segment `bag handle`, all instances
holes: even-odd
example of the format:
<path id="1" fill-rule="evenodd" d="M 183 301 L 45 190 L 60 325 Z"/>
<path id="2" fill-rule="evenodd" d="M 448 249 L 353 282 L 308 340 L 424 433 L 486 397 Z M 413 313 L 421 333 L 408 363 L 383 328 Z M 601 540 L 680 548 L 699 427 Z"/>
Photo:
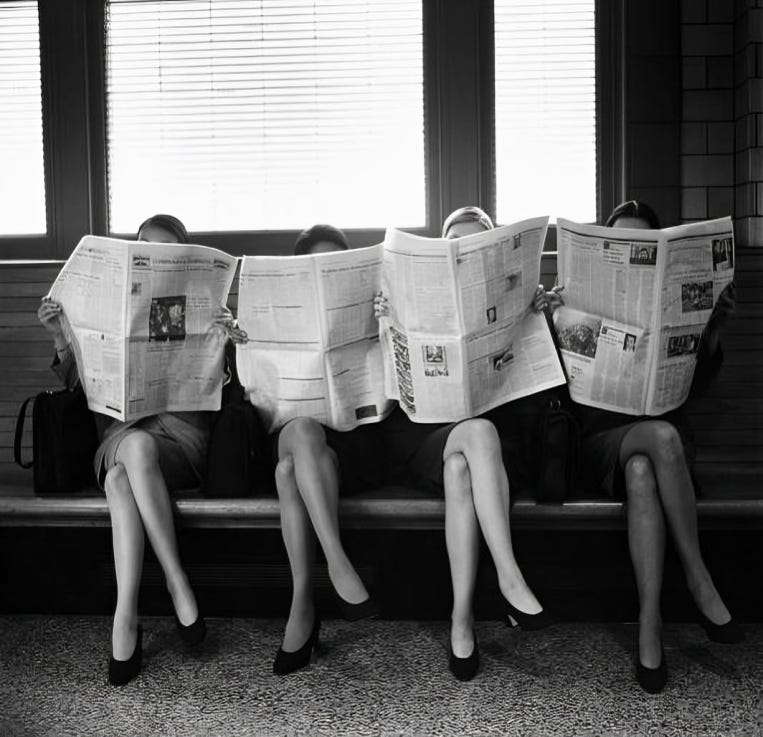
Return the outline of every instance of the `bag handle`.
<path id="1" fill-rule="evenodd" d="M 28 405 L 35 397 L 27 397 L 21 405 L 17 419 L 15 430 L 14 443 L 14 459 L 17 465 L 24 469 L 32 468 L 33 463 L 33 459 L 26 463 L 22 462 L 21 457 L 21 444 L 26 414 L 26 409 Z"/>

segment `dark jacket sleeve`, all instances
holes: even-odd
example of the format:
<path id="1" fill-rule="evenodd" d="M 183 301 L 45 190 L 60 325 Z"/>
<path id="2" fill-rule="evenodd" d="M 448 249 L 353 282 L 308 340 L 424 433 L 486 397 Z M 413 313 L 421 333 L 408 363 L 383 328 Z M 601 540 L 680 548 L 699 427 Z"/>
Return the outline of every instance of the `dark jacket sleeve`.
<path id="1" fill-rule="evenodd" d="M 706 348 L 704 341 L 702 341 L 699 348 L 695 370 L 689 396 L 691 398 L 697 398 L 703 396 L 707 391 L 719 372 L 724 360 L 724 356 L 722 348 L 719 342 L 714 353 L 710 354 Z"/>
<path id="2" fill-rule="evenodd" d="M 61 355 L 56 352 L 54 359 L 51 365 L 51 369 L 56 375 L 64 386 L 71 391 L 77 388 L 80 384 L 80 379 L 73 351 L 72 351 L 70 344 Z"/>

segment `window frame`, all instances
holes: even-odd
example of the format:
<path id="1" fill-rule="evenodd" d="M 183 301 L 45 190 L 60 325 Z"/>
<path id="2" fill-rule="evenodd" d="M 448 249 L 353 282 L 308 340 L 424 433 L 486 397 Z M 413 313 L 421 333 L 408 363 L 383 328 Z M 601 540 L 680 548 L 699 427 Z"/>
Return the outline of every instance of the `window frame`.
<path id="1" fill-rule="evenodd" d="M 104 30 L 105 0 L 38 0 L 39 7 L 47 232 L 45 236 L 0 236 L 0 260 L 31 259 L 65 259 L 85 233 L 133 238 L 135 233 L 109 233 L 108 221 Z M 494 47 L 492 3 L 481 0 L 422 0 L 423 24 L 426 226 L 410 230 L 424 236 L 438 236 L 443 218 L 455 208 L 470 203 L 495 213 Z M 597 207 L 599 219 L 624 197 L 626 176 L 624 0 L 596 0 L 597 77 Z M 290 253 L 299 228 L 293 230 L 193 232 L 191 239 L 235 254 Z M 348 236 L 355 247 L 381 242 L 384 229 L 347 229 Z M 551 227 L 549 246 L 554 247 L 555 235 Z"/>

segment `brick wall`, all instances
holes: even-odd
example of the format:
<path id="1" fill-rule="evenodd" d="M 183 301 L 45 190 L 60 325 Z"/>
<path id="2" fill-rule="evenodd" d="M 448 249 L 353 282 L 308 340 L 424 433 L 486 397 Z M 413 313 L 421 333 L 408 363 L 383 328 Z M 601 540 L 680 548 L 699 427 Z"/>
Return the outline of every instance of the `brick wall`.
<path id="1" fill-rule="evenodd" d="M 737 0 L 734 4 L 734 75 L 735 159 L 735 238 L 739 245 L 763 246 L 763 0 Z"/>
<path id="2" fill-rule="evenodd" d="M 735 189 L 734 158 L 734 5 L 730 0 L 684 0 L 682 4 L 681 31 L 682 76 L 681 173 L 681 219 L 685 222 L 733 214 Z"/>

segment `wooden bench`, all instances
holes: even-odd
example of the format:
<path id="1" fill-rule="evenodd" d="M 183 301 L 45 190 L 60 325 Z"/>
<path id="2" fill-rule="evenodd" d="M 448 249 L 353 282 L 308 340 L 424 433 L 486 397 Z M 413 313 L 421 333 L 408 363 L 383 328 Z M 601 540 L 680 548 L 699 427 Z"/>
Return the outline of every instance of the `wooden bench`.
<path id="1" fill-rule="evenodd" d="M 709 394 L 690 406 L 698 451 L 696 474 L 703 491 L 698 503 L 700 525 L 707 529 L 746 529 L 763 527 L 763 375 L 763 249 L 739 248 L 737 255 L 738 314 L 729 324 L 722 340 L 727 360 Z M 32 487 L 32 474 L 17 467 L 13 461 L 13 430 L 21 400 L 42 390 L 58 387 L 49 367 L 53 344 L 35 316 L 41 295 L 46 294 L 62 262 L 15 262 L 0 262 L 0 526 L 60 527 L 65 526 L 105 527 L 110 524 L 104 496 L 94 491 L 55 497 L 35 497 Z M 383 529 L 440 529 L 444 524 L 443 500 L 423 497 L 415 490 L 389 487 L 361 497 L 341 500 L 340 511 L 344 527 Z M 521 529 L 618 529 L 624 527 L 623 505 L 617 501 L 582 496 L 561 505 L 540 505 L 529 499 L 514 499 L 511 525 Z M 247 499 L 180 498 L 175 502 L 180 525 L 194 528 L 278 528 L 279 522 L 277 501 L 272 495 Z M 555 253 L 544 253 L 542 275 L 548 287 L 555 276 Z M 25 454 L 31 452 L 31 427 L 24 435 Z M 230 305 L 235 309 L 236 294 L 231 295 Z"/>

